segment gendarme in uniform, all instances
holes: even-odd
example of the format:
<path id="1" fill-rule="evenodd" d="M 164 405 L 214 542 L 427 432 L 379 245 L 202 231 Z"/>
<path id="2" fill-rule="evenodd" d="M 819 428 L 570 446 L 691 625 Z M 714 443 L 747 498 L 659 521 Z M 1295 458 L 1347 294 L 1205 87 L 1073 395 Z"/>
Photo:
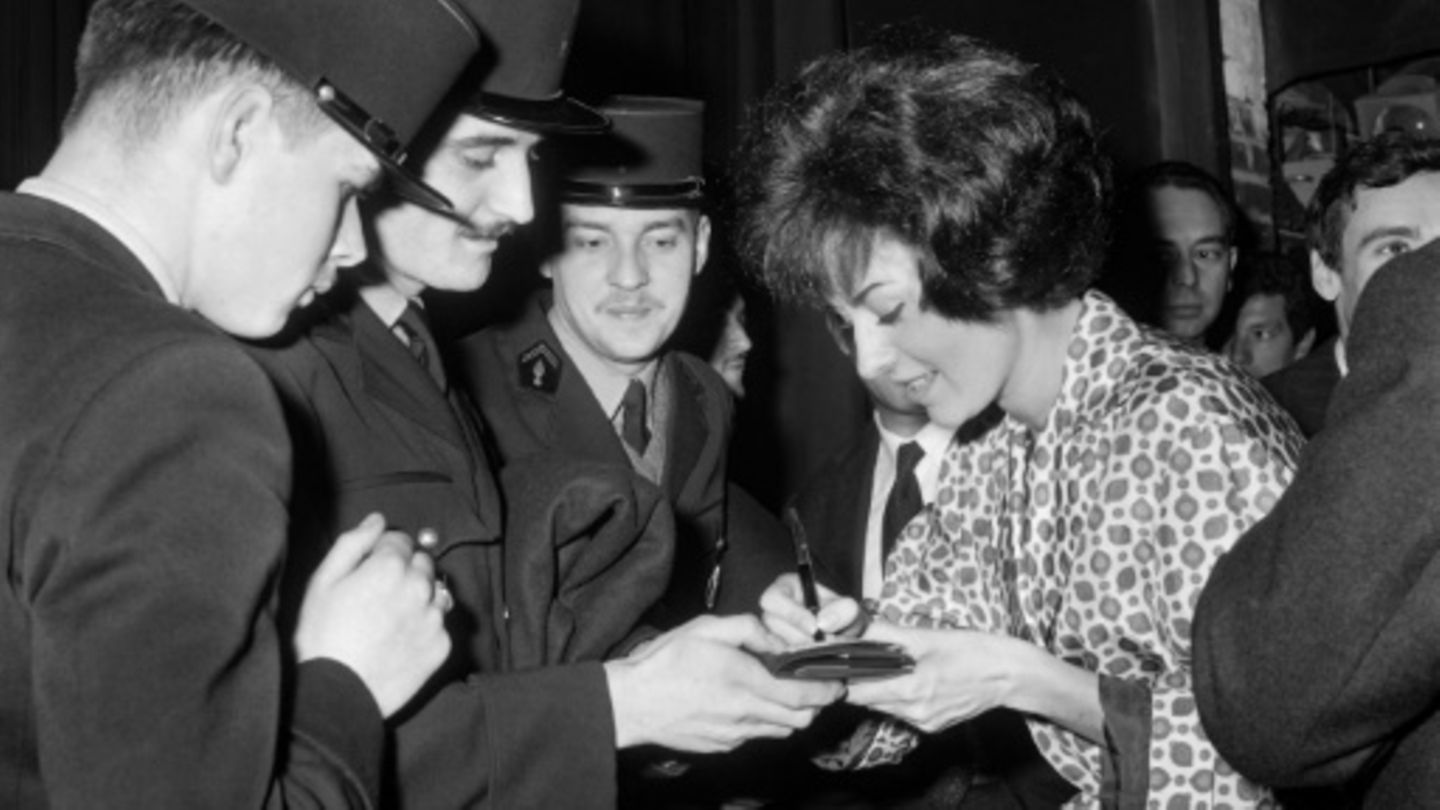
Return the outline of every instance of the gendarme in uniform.
<path id="1" fill-rule="evenodd" d="M 757 527 L 744 538 L 735 535 L 740 523 L 727 506 L 726 462 L 733 405 L 724 381 L 702 359 L 664 346 L 675 326 L 656 327 L 652 352 L 633 364 L 633 374 L 616 373 L 596 344 L 627 329 L 590 312 L 667 301 L 671 310 L 683 307 L 689 279 L 703 264 L 709 225 L 701 211 L 704 201 L 701 173 L 701 104 L 690 100 L 625 97 L 601 107 L 613 122 L 613 135 L 602 144 L 585 144 L 586 152 L 567 172 L 561 193 L 566 243 L 581 239 L 598 249 L 632 257 L 613 260 L 605 282 L 589 281 L 592 300 L 576 299 L 574 274 L 600 271 L 575 269 L 575 245 L 545 265 L 557 289 L 535 295 L 517 321 L 485 330 L 461 342 L 458 366 L 489 427 L 503 465 L 540 454 L 627 464 L 661 486 L 674 510 L 678 529 L 675 569 L 668 590 L 649 620 L 666 629 L 711 609 L 723 613 L 749 610 L 775 571 L 764 566 L 744 565 L 727 545 L 787 548 L 774 519 L 747 509 L 743 523 Z M 660 228 L 668 212 L 693 223 L 689 235 L 696 248 L 694 263 L 661 271 L 644 234 Z M 628 404 L 636 382 L 643 388 L 643 415 L 635 417 Z M 666 284 L 687 285 L 678 295 L 661 291 Z M 643 432 L 643 442 L 624 439 L 628 429 Z M 632 233 L 616 222 L 641 222 Z M 577 314 L 560 316 L 561 305 Z"/>

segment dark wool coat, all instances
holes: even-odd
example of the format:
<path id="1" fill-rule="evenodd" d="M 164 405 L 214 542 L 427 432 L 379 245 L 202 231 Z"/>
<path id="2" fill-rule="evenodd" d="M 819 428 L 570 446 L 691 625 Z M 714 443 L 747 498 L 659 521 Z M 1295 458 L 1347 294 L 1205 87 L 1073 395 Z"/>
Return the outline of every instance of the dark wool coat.
<path id="1" fill-rule="evenodd" d="M 51 808 L 128 808 L 369 807 L 377 797 L 384 731 L 379 711 L 360 680 L 342 665 L 320 661 L 301 665 L 293 682 L 283 676 L 282 658 L 290 643 L 275 619 L 275 589 L 285 552 L 290 453 L 280 408 L 264 375 L 232 339 L 168 302 L 139 260 L 97 224 L 70 209 L 25 195 L 0 195 L 0 489 L 3 493 L 6 587 L 0 590 L 0 804 L 12 810 Z"/>
<path id="2" fill-rule="evenodd" d="M 281 392 L 297 448 L 295 556 L 313 566 L 336 534 L 377 509 L 392 527 L 412 533 L 431 527 L 440 535 L 435 561 L 458 603 L 447 620 L 455 645 L 450 661 L 395 728 L 397 773 L 389 799 L 403 808 L 522 807 L 606 808 L 616 802 L 614 728 L 601 657 L 622 640 L 663 587 L 671 566 L 671 519 L 657 490 L 626 468 L 598 464 L 582 465 L 541 457 L 507 471 L 497 486 L 474 409 L 453 387 L 448 397 L 353 290 L 342 286 L 320 304 L 319 319 L 299 340 L 254 350 Z M 290 586 L 300 588 L 309 570 L 297 564 Z"/>
<path id="3" fill-rule="evenodd" d="M 725 468 L 733 409 L 729 391 L 716 373 L 699 358 L 672 350 L 660 360 L 674 381 L 668 454 L 660 485 L 675 513 L 677 526 L 676 566 L 670 585 L 649 621 L 662 629 L 674 626 L 706 611 L 706 595 L 712 573 L 721 565 L 714 611 L 722 614 L 755 610 L 760 592 L 779 572 L 794 565 L 787 538 L 776 520 L 746 496 L 729 497 Z M 562 348 L 545 315 L 548 299 L 541 295 L 516 323 L 488 329 L 461 341 L 456 358 L 458 375 L 479 405 L 503 465 L 539 453 L 617 464 L 630 464 L 625 449 L 594 394 Z M 537 377 L 533 362 L 542 355 L 550 371 Z"/>
<path id="4" fill-rule="evenodd" d="M 1217 748 L 1235 768 L 1261 782 L 1279 786 L 1328 787 L 1348 794 L 1328 796 L 1316 806 L 1342 806 L 1345 797 L 1372 808 L 1434 807 L 1440 792 L 1440 499 L 1435 494 L 1440 462 L 1440 244 L 1433 244 L 1385 265 L 1369 283 L 1359 304 L 1347 349 L 1352 373 L 1338 385 L 1326 427 L 1308 444 L 1293 483 L 1270 515 L 1251 529 L 1214 570 L 1199 603 L 1194 626 L 1195 684 L 1201 719 Z"/>

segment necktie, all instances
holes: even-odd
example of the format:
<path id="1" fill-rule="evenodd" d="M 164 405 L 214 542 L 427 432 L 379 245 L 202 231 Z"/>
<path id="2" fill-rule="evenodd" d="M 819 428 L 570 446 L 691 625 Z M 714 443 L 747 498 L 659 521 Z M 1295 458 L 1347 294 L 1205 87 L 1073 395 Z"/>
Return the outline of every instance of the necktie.
<path id="1" fill-rule="evenodd" d="M 910 441 L 898 447 L 895 479 L 886 502 L 882 518 L 882 564 L 888 558 L 896 543 L 900 533 L 909 522 L 924 507 L 923 498 L 915 471 L 916 467 L 925 454 L 918 442 Z"/>
<path id="2" fill-rule="evenodd" d="M 446 378 L 441 359 L 435 348 L 433 336 L 429 329 L 422 311 L 412 303 L 408 305 L 396 323 L 396 328 L 404 334 L 408 348 L 416 360 L 429 374 L 442 392 L 447 390 Z"/>
<path id="3" fill-rule="evenodd" d="M 650 433 L 647 423 L 645 386 L 639 380 L 631 379 L 621 403 L 622 415 L 622 438 L 636 453 L 643 456 L 650 440 Z"/>

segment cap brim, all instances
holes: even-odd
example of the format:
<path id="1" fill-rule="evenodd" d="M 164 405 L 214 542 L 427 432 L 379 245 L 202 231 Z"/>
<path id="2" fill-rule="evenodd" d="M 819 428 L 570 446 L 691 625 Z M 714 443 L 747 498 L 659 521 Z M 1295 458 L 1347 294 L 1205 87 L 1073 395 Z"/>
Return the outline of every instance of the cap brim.
<path id="1" fill-rule="evenodd" d="M 382 156 L 380 160 L 386 173 L 387 187 L 397 197 L 433 212 L 451 218 L 459 217 L 451 201 L 443 194 L 400 165 Z"/>
<path id="2" fill-rule="evenodd" d="M 574 99 L 562 95 L 543 100 L 523 99 L 480 92 L 464 105 L 465 112 L 511 127 L 546 134 L 562 134 L 579 135 L 604 133 L 611 127 L 609 118 L 596 110 Z"/>
<path id="3" fill-rule="evenodd" d="M 570 180 L 563 183 L 560 190 L 560 201 L 573 204 L 628 208 L 702 208 L 706 201 L 703 181 L 696 178 L 676 183 L 658 184 L 619 184 Z"/>

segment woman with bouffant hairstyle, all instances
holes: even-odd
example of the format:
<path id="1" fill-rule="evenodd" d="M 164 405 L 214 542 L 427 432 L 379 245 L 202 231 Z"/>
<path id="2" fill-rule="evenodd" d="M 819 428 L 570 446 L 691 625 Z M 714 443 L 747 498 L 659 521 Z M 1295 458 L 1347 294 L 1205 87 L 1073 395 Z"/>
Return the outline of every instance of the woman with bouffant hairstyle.
<path id="1" fill-rule="evenodd" d="M 1189 668 L 1190 612 L 1212 565 L 1275 501 L 1290 477 L 1300 442 L 1292 424 L 1256 386 L 1226 363 L 1136 324 L 1109 299 L 1089 289 L 1102 260 L 1110 195 L 1109 172 L 1088 113 L 1053 74 L 976 40 L 910 27 L 888 31 L 869 46 L 819 59 L 762 105 L 741 149 L 739 195 L 742 254 L 775 293 L 825 307 L 849 338 L 858 374 L 899 387 L 938 424 L 961 432 L 946 450 L 937 497 L 904 530 L 886 561 L 883 590 L 863 634 L 904 646 L 915 659 L 914 671 L 889 679 L 850 684 L 848 701 L 879 712 L 828 764 L 859 768 L 898 760 L 923 736 L 1000 707 L 1022 713 L 1041 755 L 1074 790 L 1067 806 L 1162 806 L 1183 798 L 1222 807 L 1264 804 L 1269 796 L 1219 762 L 1196 718 Z M 859 632 L 861 606 L 825 591 L 817 616 L 804 609 L 794 577 L 783 577 L 763 597 L 767 624 L 798 643 L 815 630 Z"/>

